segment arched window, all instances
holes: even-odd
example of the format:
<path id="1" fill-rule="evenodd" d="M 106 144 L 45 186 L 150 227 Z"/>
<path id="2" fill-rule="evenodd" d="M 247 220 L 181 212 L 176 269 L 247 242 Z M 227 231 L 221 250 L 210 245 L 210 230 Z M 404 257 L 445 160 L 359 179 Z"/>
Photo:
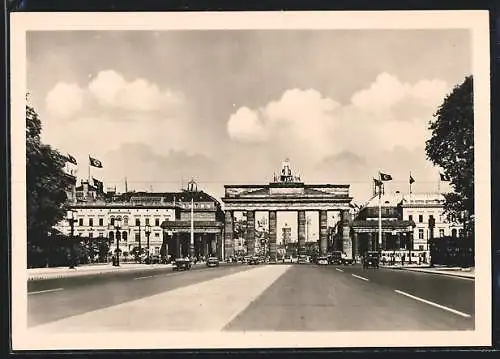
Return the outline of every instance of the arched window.
<path id="1" fill-rule="evenodd" d="M 119 241 L 121 238 L 121 234 L 118 230 L 116 233 L 116 239 Z"/>
<path id="2" fill-rule="evenodd" d="M 109 223 L 113 226 L 114 224 L 114 220 L 115 220 L 114 216 L 111 216 L 110 219 Z"/>
<path id="3" fill-rule="evenodd" d="M 125 241 L 127 241 L 127 233 L 128 232 L 124 231 L 122 233 L 122 239 Z"/>
<path id="4" fill-rule="evenodd" d="M 457 230 L 456 229 L 452 229 L 452 237 L 457 237 Z"/>
<path id="5" fill-rule="evenodd" d="M 123 223 L 126 227 L 128 224 L 128 216 L 124 216 L 123 219 Z"/>
<path id="6" fill-rule="evenodd" d="M 115 232 L 111 231 L 109 233 L 109 238 L 112 242 L 114 239 L 114 233 Z"/>

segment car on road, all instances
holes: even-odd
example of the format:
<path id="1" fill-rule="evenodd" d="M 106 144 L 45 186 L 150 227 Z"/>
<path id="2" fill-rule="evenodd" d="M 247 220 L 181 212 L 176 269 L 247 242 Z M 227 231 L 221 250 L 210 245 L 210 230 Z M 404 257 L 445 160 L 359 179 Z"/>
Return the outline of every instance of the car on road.
<path id="1" fill-rule="evenodd" d="M 248 264 L 251 265 L 257 265 L 261 262 L 260 261 L 259 257 L 255 256 L 253 257 L 252 257 L 248 260 Z"/>
<path id="2" fill-rule="evenodd" d="M 192 265 L 192 264 L 189 258 L 179 258 L 175 260 L 173 269 L 174 271 L 185 270 L 190 270 Z"/>
<path id="3" fill-rule="evenodd" d="M 322 256 L 317 258 L 316 263 L 319 265 L 328 265 L 328 258 L 326 256 Z"/>
<path id="4" fill-rule="evenodd" d="M 298 258 L 298 263 L 301 264 L 307 264 L 309 263 L 309 259 L 307 255 L 300 255 Z"/>
<path id="5" fill-rule="evenodd" d="M 342 264 L 345 265 L 353 265 L 355 264 L 355 260 L 354 259 L 345 257 L 346 258 L 342 258 Z"/>
<path id="6" fill-rule="evenodd" d="M 380 256 L 379 252 L 375 251 L 370 251 L 365 254 L 365 255 L 363 259 L 363 267 L 364 269 L 369 268 L 379 268 L 379 262 Z"/>
<path id="7" fill-rule="evenodd" d="M 338 251 L 333 251 L 335 252 L 332 252 L 329 258 L 329 263 L 332 264 L 339 265 L 343 264 L 342 261 L 342 252 Z"/>
<path id="8" fill-rule="evenodd" d="M 209 257 L 206 262 L 206 266 L 209 267 L 217 267 L 219 266 L 219 262 L 218 258 L 214 257 Z"/>
<path id="9" fill-rule="evenodd" d="M 285 255 L 282 261 L 284 263 L 291 263 L 289 264 L 293 263 L 293 260 L 291 256 L 289 255 Z"/>

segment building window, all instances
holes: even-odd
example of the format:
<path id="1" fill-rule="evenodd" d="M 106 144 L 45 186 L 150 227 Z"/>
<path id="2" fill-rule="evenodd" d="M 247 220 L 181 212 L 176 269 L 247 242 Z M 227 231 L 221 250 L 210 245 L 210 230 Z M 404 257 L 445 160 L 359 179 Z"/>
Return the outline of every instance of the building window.
<path id="1" fill-rule="evenodd" d="M 114 224 L 114 217 L 111 217 L 110 220 L 110 225 L 113 226 Z"/>
<path id="2" fill-rule="evenodd" d="M 140 232 L 136 232 L 135 235 L 135 241 L 138 242 L 140 241 Z"/>
<path id="3" fill-rule="evenodd" d="M 149 218 L 146 218 L 145 220 L 145 224 L 148 225 L 150 224 Z"/>
<path id="4" fill-rule="evenodd" d="M 89 226 L 92 227 L 93 225 L 93 218 L 89 218 Z"/>
<path id="5" fill-rule="evenodd" d="M 419 216 L 419 223 L 422 223 L 423 221 L 423 216 L 421 213 Z"/>
<path id="6" fill-rule="evenodd" d="M 459 237 L 462 238 L 463 238 L 464 234 L 463 229 L 459 229 Z"/>
<path id="7" fill-rule="evenodd" d="M 78 224 L 80 225 L 78 226 L 83 226 L 83 218 L 79 218 Z"/>
<path id="8" fill-rule="evenodd" d="M 124 216 L 123 221 L 124 225 L 127 226 L 128 224 L 128 216 Z"/>
<path id="9" fill-rule="evenodd" d="M 155 237 L 158 238 L 159 238 L 160 233 L 159 235 L 159 233 L 155 233 Z"/>
<path id="10" fill-rule="evenodd" d="M 89 238 L 93 238 L 93 234 L 91 231 L 88 236 Z"/>
<path id="11" fill-rule="evenodd" d="M 128 238 L 127 234 L 126 230 L 125 232 L 124 230 L 122 233 L 122 239 L 125 241 L 127 241 L 127 236 Z"/>
<path id="12" fill-rule="evenodd" d="M 117 231 L 116 234 L 116 239 L 119 241 L 121 238 L 121 232 Z"/>
<path id="13" fill-rule="evenodd" d="M 444 237 L 444 229 L 439 229 L 439 235 L 440 237 Z"/>
<path id="14" fill-rule="evenodd" d="M 115 232 L 111 231 L 109 233 L 109 238 L 112 242 L 114 239 L 114 233 Z"/>
<path id="15" fill-rule="evenodd" d="M 103 238 L 103 234 L 101 231 L 99 234 L 99 238 Z"/>
<path id="16" fill-rule="evenodd" d="M 99 226 L 103 226 L 103 218 L 99 218 Z"/>
<path id="17" fill-rule="evenodd" d="M 457 237 L 457 230 L 456 229 L 452 229 L 452 237 Z"/>
<path id="18" fill-rule="evenodd" d="M 408 218 L 409 221 L 413 221 L 413 215 L 409 215 Z"/>
<path id="19" fill-rule="evenodd" d="M 424 239 L 424 231 L 423 229 L 419 229 L 418 232 L 418 238 L 420 239 Z"/>
<path id="20" fill-rule="evenodd" d="M 424 250 L 424 246 L 423 245 L 419 245 L 419 251 L 423 251 Z"/>
<path id="21" fill-rule="evenodd" d="M 155 226 L 159 226 L 160 224 L 160 220 L 161 219 L 157 218 L 155 220 Z"/>
<path id="22" fill-rule="evenodd" d="M 141 225 L 140 220 L 140 218 L 136 218 L 135 220 L 135 224 L 136 226 L 140 226 Z"/>

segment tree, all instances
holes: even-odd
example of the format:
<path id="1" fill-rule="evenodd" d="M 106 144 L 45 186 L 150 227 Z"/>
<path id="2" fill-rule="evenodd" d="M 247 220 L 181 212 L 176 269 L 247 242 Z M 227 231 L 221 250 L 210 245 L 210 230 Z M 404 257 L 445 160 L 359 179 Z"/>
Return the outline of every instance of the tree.
<path id="1" fill-rule="evenodd" d="M 74 179 L 64 173 L 63 169 L 65 165 L 66 158 L 48 145 L 41 143 L 40 136 L 42 128 L 40 118 L 34 109 L 26 104 L 26 166 L 27 222 L 27 232 L 28 244 L 41 244 L 53 226 L 63 218 L 66 212 L 66 203 L 67 199 L 66 190 Z"/>
<path id="2" fill-rule="evenodd" d="M 451 93 L 446 97 L 434 116 L 435 120 L 429 123 L 429 128 L 432 132 L 431 138 L 426 141 L 426 154 L 428 159 L 443 169 L 445 175 L 449 177 L 454 192 L 445 195 L 446 200 L 444 206 L 445 212 L 449 217 L 465 223 L 470 231 L 472 227 L 472 221 L 467 220 L 474 216 L 474 124 L 473 101 L 473 76 L 467 76 L 463 83 L 455 87 Z"/>

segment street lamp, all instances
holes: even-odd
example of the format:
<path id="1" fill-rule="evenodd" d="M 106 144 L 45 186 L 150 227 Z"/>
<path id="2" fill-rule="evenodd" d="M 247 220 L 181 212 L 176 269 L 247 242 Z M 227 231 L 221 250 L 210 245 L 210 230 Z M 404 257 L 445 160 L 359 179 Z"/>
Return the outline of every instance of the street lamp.
<path id="1" fill-rule="evenodd" d="M 74 268 L 75 264 L 73 249 L 74 243 L 73 244 L 74 236 L 74 225 L 77 220 L 74 217 L 74 212 L 76 212 L 72 210 L 68 210 L 67 215 L 67 219 L 70 225 L 70 241 L 71 245 L 70 250 L 71 256 L 70 261 L 69 268 Z"/>
<path id="2" fill-rule="evenodd" d="M 151 231 L 151 228 L 149 224 L 146 224 L 145 227 L 145 232 L 147 239 L 147 264 L 150 264 L 150 248 L 149 239 Z"/>
<path id="3" fill-rule="evenodd" d="M 139 241 L 139 250 L 138 248 L 139 254 L 139 263 L 142 263 L 142 252 L 141 239 L 142 241 L 141 234 L 141 227 L 139 223 L 138 227 Z"/>
<path id="4" fill-rule="evenodd" d="M 114 228 L 116 231 L 115 237 L 116 241 L 116 261 L 114 264 L 114 266 L 119 266 L 119 244 L 120 234 L 119 230 L 121 229 L 121 221 L 122 223 L 121 217 L 116 217 L 112 223 L 110 223 L 110 227 Z"/>

